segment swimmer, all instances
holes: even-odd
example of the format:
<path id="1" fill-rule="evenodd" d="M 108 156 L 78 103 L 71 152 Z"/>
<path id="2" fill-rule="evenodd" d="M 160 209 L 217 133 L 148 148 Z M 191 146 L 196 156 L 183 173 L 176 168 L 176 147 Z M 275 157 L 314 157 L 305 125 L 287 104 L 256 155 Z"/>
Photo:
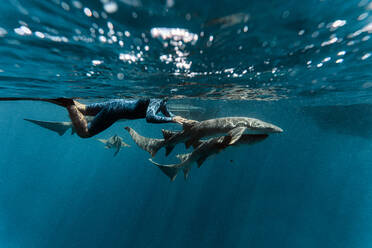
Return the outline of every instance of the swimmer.
<path id="1" fill-rule="evenodd" d="M 50 102 L 66 108 L 69 114 L 72 123 L 77 134 L 82 138 L 88 138 L 94 136 L 108 128 L 117 121 L 121 119 L 138 119 L 145 118 L 147 122 L 152 123 L 170 123 L 170 122 L 182 124 L 186 123 L 189 121 L 181 116 L 177 116 L 168 111 L 166 104 L 166 100 L 162 99 L 119 99 L 111 100 L 104 102 L 85 105 L 75 100 L 68 98 L 45 99 L 37 98 L 0 98 L 0 101 L 17 100 L 33 100 Z M 85 116 L 94 116 L 93 120 L 89 124 Z M 164 116 L 158 115 L 160 111 Z"/>

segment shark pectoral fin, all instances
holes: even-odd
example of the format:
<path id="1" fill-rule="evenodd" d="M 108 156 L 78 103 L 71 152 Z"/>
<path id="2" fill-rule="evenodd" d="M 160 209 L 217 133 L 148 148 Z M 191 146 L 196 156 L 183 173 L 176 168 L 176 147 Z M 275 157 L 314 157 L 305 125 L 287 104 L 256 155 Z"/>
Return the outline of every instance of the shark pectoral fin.
<path id="1" fill-rule="evenodd" d="M 177 133 L 169 130 L 161 129 L 163 130 L 161 130 L 163 134 L 164 140 L 168 140 L 169 139 L 174 135 Z"/>
<path id="2" fill-rule="evenodd" d="M 199 144 L 199 139 L 197 138 L 192 138 L 188 140 L 185 142 L 185 146 L 187 150 L 190 146 L 194 145 Z"/>
<path id="3" fill-rule="evenodd" d="M 103 139 L 96 139 L 102 143 L 106 144 L 107 142 L 107 140 Z"/>
<path id="4" fill-rule="evenodd" d="M 121 145 L 121 147 L 130 147 L 130 145 L 124 142 L 122 142 Z"/>
<path id="5" fill-rule="evenodd" d="M 171 153 L 175 146 L 173 145 L 169 145 L 165 147 L 166 149 L 165 155 L 167 156 Z"/>
<path id="6" fill-rule="evenodd" d="M 185 180 L 187 180 L 191 167 L 189 166 L 187 166 L 187 167 L 183 169 L 184 177 Z"/>
<path id="7" fill-rule="evenodd" d="M 228 132 L 227 135 L 231 137 L 231 141 L 230 139 L 228 145 L 232 145 L 233 144 L 240 139 L 243 134 L 247 128 L 245 127 L 237 127 L 233 129 Z"/>
<path id="8" fill-rule="evenodd" d="M 154 161 L 150 158 L 149 161 L 158 167 L 163 173 L 169 177 L 171 181 L 174 181 L 178 173 L 179 169 L 180 168 L 173 165 L 162 165 Z"/>
<path id="9" fill-rule="evenodd" d="M 202 157 L 198 159 L 197 162 L 198 168 L 200 168 L 206 159 L 208 157 Z"/>

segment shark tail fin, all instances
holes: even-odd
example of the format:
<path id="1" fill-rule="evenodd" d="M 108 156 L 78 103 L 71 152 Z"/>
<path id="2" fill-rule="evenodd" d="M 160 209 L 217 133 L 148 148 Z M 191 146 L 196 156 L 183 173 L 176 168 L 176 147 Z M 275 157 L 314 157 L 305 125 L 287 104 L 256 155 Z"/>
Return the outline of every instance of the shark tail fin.
<path id="1" fill-rule="evenodd" d="M 150 158 L 149 161 L 158 167 L 163 173 L 169 177 L 171 181 L 174 181 L 180 169 L 180 168 L 173 165 L 163 165 L 158 163 L 154 161 Z"/>
<path id="2" fill-rule="evenodd" d="M 136 131 L 129 127 L 125 127 L 125 128 L 129 133 L 136 144 L 141 148 L 149 153 L 152 157 L 155 156 L 159 149 L 164 146 L 164 140 L 162 139 L 158 139 L 150 138 L 139 135 Z"/>
<path id="3" fill-rule="evenodd" d="M 174 135 L 178 132 L 176 132 L 168 130 L 163 129 L 161 130 L 163 134 L 164 140 L 168 140 L 169 139 Z"/>
<path id="4" fill-rule="evenodd" d="M 71 122 L 53 122 L 43 121 L 28 119 L 23 119 L 25 120 L 35 124 L 44 128 L 48 129 L 57 133 L 61 136 L 69 129 L 73 127 Z"/>

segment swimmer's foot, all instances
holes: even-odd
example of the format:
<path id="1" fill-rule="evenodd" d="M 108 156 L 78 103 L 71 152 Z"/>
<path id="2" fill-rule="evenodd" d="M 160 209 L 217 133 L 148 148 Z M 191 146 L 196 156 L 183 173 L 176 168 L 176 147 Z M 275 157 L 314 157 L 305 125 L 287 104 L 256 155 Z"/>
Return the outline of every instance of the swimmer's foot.
<path id="1" fill-rule="evenodd" d="M 53 99 L 45 99 L 45 101 L 56 104 L 57 105 L 64 107 L 67 107 L 75 104 L 73 99 L 69 98 L 57 98 Z"/>

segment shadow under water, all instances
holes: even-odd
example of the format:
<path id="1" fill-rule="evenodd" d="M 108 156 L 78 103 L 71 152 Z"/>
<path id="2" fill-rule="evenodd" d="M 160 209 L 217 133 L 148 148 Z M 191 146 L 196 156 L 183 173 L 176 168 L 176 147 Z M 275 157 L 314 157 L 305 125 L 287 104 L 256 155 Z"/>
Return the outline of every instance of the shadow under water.
<path id="1" fill-rule="evenodd" d="M 320 128 L 329 131 L 333 131 L 340 134 L 350 135 L 370 139 L 372 138 L 372 104 L 356 104 L 352 105 L 338 105 L 318 106 L 304 107 L 303 109 L 304 113 L 310 116 L 317 124 Z"/>

